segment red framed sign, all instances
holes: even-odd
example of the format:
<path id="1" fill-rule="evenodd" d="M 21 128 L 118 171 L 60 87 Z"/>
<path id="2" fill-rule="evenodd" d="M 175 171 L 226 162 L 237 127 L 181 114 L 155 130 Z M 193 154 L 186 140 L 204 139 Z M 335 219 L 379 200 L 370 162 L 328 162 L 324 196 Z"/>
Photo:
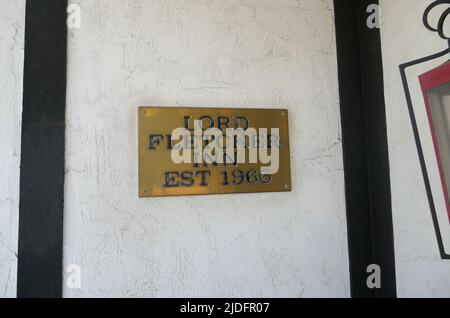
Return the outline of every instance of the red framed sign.
<path id="1" fill-rule="evenodd" d="M 425 103 L 428 120 L 430 126 L 437 163 L 448 217 L 450 222 L 450 132 L 450 63 L 448 62 L 420 76 L 419 79 Z"/>
<path id="2" fill-rule="evenodd" d="M 450 135 L 450 61 L 445 63 L 420 76 L 419 80 L 423 97 L 418 94 L 412 94 L 408 81 L 407 70 L 413 69 L 418 66 L 450 55 L 450 38 L 445 32 L 445 23 L 450 13 L 450 0 L 435 0 L 426 7 L 422 19 L 425 28 L 438 34 L 440 38 L 447 42 L 447 48 L 439 52 L 404 63 L 399 65 L 402 83 L 416 147 L 431 215 L 440 255 L 442 259 L 450 260 Z M 436 26 L 432 26 L 429 19 L 430 13 L 437 7 L 444 6 L 448 7 L 442 13 Z M 416 115 L 414 104 L 423 98 L 426 106 L 426 114 L 420 110 Z M 425 131 L 428 121 L 431 132 L 431 141 L 429 134 L 422 135 L 421 123 L 425 124 Z M 419 98 L 414 103 L 414 97 Z M 422 145 L 422 140 L 426 141 Z"/>

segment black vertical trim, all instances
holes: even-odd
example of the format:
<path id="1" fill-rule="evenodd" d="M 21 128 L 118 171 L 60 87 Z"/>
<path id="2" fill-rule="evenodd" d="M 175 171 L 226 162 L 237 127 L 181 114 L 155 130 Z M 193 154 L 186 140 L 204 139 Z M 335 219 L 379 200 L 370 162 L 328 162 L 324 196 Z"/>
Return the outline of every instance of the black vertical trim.
<path id="1" fill-rule="evenodd" d="M 26 4 L 24 72 L 21 159 L 18 264 L 17 297 L 62 297 L 62 255 L 64 172 L 65 106 L 66 90 L 66 57 L 67 35 L 66 18 L 67 0 L 28 0 Z"/>
<path id="2" fill-rule="evenodd" d="M 379 29 L 368 29 L 366 22 L 369 15 L 366 11 L 369 4 L 378 4 L 378 1 L 360 0 L 334 0 L 341 113 L 344 159 L 349 252 L 351 291 L 353 297 L 396 297 L 395 261 L 391 203 L 390 181 L 383 80 L 383 74 L 380 35 Z M 381 289 L 369 289 L 366 283 L 368 275 L 366 267 L 371 264 L 378 264 L 381 268 Z"/>

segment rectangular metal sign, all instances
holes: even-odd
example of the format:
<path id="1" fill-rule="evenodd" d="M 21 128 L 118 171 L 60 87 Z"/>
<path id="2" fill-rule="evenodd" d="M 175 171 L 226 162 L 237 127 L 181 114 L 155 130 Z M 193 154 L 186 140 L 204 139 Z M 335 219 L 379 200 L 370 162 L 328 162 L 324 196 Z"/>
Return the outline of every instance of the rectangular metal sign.
<path id="1" fill-rule="evenodd" d="M 198 108 L 174 107 L 139 107 L 139 197 L 148 197 L 211 194 L 291 191 L 289 135 L 288 126 L 288 111 L 283 109 Z"/>

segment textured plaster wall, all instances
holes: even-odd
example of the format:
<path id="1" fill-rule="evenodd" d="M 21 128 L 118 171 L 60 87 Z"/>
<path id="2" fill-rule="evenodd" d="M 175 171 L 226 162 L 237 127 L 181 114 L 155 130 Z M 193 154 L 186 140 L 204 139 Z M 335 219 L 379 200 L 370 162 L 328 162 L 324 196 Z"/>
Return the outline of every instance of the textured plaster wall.
<path id="1" fill-rule="evenodd" d="M 9 297 L 15 297 L 16 289 L 18 220 L 19 192 L 20 160 L 20 145 L 22 98 L 23 65 L 24 43 L 25 0 L 2 0 L 0 4 L 0 113 L 0 243 L 0 298 Z"/>
<path id="2" fill-rule="evenodd" d="M 441 51 L 446 48 L 446 42 L 424 28 L 421 21 L 424 9 L 432 1 L 414 0 L 381 0 L 382 16 L 382 44 L 384 60 L 385 87 L 392 190 L 393 217 L 394 223 L 397 281 L 398 295 L 402 297 L 425 297 L 450 296 L 450 262 L 440 259 L 415 145 L 398 68 L 399 64 Z M 447 57 L 412 69 L 408 73 L 414 104 L 416 105 L 419 128 L 427 137 L 423 139 L 425 155 L 435 162 L 428 125 L 417 76 L 446 61 Z M 434 184 L 438 184 L 436 169 L 430 168 L 430 178 L 435 178 Z M 432 20 L 435 24 L 440 15 L 434 15 Z M 435 197 L 437 206 L 444 204 Z"/>
<path id="3" fill-rule="evenodd" d="M 81 267 L 81 289 L 64 289 L 65 297 L 88 296 L 206 296 L 349 297 L 348 260 L 336 58 L 332 1 L 302 0 L 195 0 L 184 1 L 122 0 L 84 0 L 73 2 L 81 4 L 82 20 L 81 28 L 71 30 L 69 37 L 64 248 L 64 265 L 77 264 Z M 284 107 L 289 108 L 293 189 L 292 193 L 276 193 L 137 199 L 137 105 L 237 107 Z"/>

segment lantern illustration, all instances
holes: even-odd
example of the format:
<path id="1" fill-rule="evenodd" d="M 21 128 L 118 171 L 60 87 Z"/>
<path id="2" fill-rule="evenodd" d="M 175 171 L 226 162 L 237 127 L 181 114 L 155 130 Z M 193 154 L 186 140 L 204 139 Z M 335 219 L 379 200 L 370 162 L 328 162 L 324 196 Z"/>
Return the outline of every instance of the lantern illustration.
<path id="1" fill-rule="evenodd" d="M 418 77 L 421 88 L 431 135 L 435 155 L 439 185 L 440 191 L 436 191 L 437 186 L 433 187 L 430 180 L 430 175 L 427 169 L 426 158 L 417 122 L 417 118 L 414 108 L 409 85 L 406 74 L 408 68 L 450 55 L 450 38 L 445 34 L 444 29 L 445 20 L 450 13 L 450 8 L 446 9 L 441 16 L 436 27 L 432 27 L 429 22 L 429 16 L 431 11 L 438 6 L 445 5 L 450 5 L 450 0 L 438 0 L 430 4 L 426 9 L 423 16 L 423 23 L 428 30 L 438 33 L 441 38 L 447 41 L 448 48 L 435 54 L 399 65 L 413 132 L 418 154 L 426 191 L 441 259 L 450 259 L 450 134 L 450 62 L 446 62 Z M 442 205 L 437 204 L 437 200 L 444 201 Z"/>

